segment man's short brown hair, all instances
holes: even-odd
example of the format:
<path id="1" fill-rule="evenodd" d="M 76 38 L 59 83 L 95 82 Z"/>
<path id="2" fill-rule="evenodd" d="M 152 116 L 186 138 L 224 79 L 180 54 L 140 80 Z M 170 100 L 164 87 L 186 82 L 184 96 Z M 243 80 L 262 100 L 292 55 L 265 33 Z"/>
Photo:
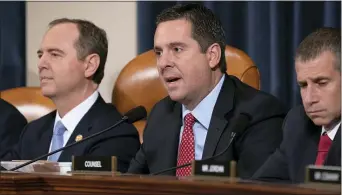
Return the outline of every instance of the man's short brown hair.
<path id="1" fill-rule="evenodd" d="M 100 84 L 104 76 L 105 63 L 107 58 L 108 48 L 108 42 L 106 32 L 102 29 L 98 27 L 92 22 L 86 20 L 76 19 L 61 18 L 52 21 L 48 24 L 50 28 L 59 24 L 69 23 L 76 24 L 79 31 L 79 38 L 75 43 L 75 47 L 77 54 L 79 60 L 83 60 L 89 55 L 94 53 L 99 55 L 100 59 L 100 63 L 98 68 L 94 74 L 92 79 L 95 83 Z"/>
<path id="2" fill-rule="evenodd" d="M 341 71 L 341 31 L 337 28 L 326 27 L 318 29 L 309 35 L 302 41 L 297 49 L 295 57 L 296 60 L 304 61 L 312 60 L 319 56 L 322 53 L 326 51 L 331 51 L 335 56 L 336 63 L 335 65 L 337 70 Z"/>

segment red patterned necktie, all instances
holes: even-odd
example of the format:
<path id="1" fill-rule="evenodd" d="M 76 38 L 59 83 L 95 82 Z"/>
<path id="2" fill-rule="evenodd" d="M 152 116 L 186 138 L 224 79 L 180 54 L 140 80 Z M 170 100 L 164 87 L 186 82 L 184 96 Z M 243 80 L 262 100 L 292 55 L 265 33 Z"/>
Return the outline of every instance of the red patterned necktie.
<path id="1" fill-rule="evenodd" d="M 315 165 L 323 165 L 325 159 L 328 153 L 330 147 L 332 143 L 332 141 L 329 137 L 325 131 L 324 133 L 320 138 L 318 149 L 318 153 L 317 154 Z"/>
<path id="2" fill-rule="evenodd" d="M 184 121 L 184 127 L 182 135 L 181 142 L 179 149 L 178 157 L 177 162 L 177 166 L 192 162 L 195 158 L 195 148 L 194 137 L 193 126 L 195 122 L 195 117 L 190 113 L 189 113 L 185 116 Z M 176 176 L 187 176 L 191 175 L 191 166 L 187 166 L 176 170 Z"/>

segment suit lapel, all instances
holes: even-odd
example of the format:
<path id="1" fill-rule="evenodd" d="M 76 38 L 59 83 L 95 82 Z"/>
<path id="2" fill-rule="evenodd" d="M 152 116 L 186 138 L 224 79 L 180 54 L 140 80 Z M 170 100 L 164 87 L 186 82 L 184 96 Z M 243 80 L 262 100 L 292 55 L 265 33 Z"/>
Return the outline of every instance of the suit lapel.
<path id="1" fill-rule="evenodd" d="M 45 154 L 49 152 L 50 145 L 53 133 L 54 124 L 56 113 L 56 111 L 55 111 L 50 114 L 49 114 L 48 118 L 45 122 L 41 129 L 41 132 L 39 137 L 38 142 L 40 146 L 36 148 L 37 154 L 36 156 L 39 156 Z M 45 160 L 48 158 L 46 157 L 41 160 Z"/>
<path id="2" fill-rule="evenodd" d="M 228 123 L 229 117 L 227 119 L 227 114 L 232 110 L 234 103 L 234 95 L 235 89 L 234 85 L 231 80 L 227 74 L 225 74 L 225 79 L 216 103 L 214 108 L 207 135 L 205 143 L 203 152 L 202 159 L 205 158 L 213 156 L 221 136 L 224 131 L 231 131 L 233 130 L 229 128 L 227 130 L 226 127 Z"/>
<path id="3" fill-rule="evenodd" d="M 164 156 L 161 158 L 160 167 L 163 168 L 167 168 L 171 167 L 176 166 L 177 162 L 178 149 L 179 143 L 180 130 L 182 123 L 182 112 L 181 104 L 177 103 L 174 102 L 174 106 L 170 106 L 172 107 L 161 126 L 161 130 L 164 132 L 164 136 L 162 140 L 162 146 L 160 147 L 161 153 L 158 153 Z M 175 171 L 171 172 L 167 174 L 174 175 L 175 175 Z M 174 121 L 171 123 L 167 122 L 169 121 Z"/>
<path id="4" fill-rule="evenodd" d="M 340 133 L 341 126 L 340 126 L 335 136 L 332 144 L 327 156 L 324 164 L 326 165 L 337 166 L 341 166 L 341 131 Z"/>
<path id="5" fill-rule="evenodd" d="M 78 135 L 82 135 L 83 138 L 90 136 L 91 134 L 92 125 L 96 122 L 95 121 L 99 119 L 99 113 L 101 113 L 101 110 L 102 106 L 106 105 L 106 104 L 100 95 L 99 96 L 95 103 L 94 104 L 84 116 L 77 125 L 74 130 L 65 146 L 74 143 Z M 81 145 L 71 147 L 71 148 L 67 149 L 62 152 L 58 161 L 63 162 L 70 162 L 71 160 L 71 156 L 76 155 L 80 155 L 84 153 L 84 151 L 83 153 L 84 148 L 79 146 L 84 146 L 83 142 Z"/>
<path id="6" fill-rule="evenodd" d="M 304 175 L 303 172 L 308 165 L 314 165 L 316 159 L 319 140 L 320 138 L 321 128 L 315 125 L 314 124 L 308 117 L 307 119 L 307 126 L 306 124 L 307 132 L 306 130 L 307 135 L 302 137 L 304 138 L 301 140 L 301 144 L 298 147 L 298 154 L 296 155 L 296 159 L 295 164 L 297 164 L 298 165 L 296 173 L 297 173 L 298 177 L 302 177 Z"/>

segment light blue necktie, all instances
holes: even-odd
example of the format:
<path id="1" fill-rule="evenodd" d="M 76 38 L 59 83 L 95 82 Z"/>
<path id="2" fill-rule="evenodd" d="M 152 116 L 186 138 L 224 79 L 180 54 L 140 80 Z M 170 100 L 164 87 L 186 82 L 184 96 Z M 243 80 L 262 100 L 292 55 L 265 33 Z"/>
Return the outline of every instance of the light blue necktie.
<path id="1" fill-rule="evenodd" d="M 55 128 L 53 132 L 52 142 L 51 151 L 51 152 L 61 148 L 62 146 L 63 148 L 63 136 L 66 129 L 61 121 L 58 121 L 56 124 Z M 59 157 L 61 153 L 61 151 L 50 156 L 48 160 L 50 161 L 57 162 Z"/>

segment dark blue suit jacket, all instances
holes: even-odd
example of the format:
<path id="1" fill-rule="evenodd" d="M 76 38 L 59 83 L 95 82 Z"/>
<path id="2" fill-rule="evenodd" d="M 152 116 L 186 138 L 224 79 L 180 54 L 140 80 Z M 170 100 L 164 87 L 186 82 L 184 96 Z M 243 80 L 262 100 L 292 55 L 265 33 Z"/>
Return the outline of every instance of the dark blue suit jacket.
<path id="1" fill-rule="evenodd" d="M 233 119 L 241 113 L 245 113 L 251 116 L 250 122 L 242 135 L 237 136 L 229 150 L 214 160 L 225 162 L 233 160 L 237 161 L 237 169 L 238 173 L 241 178 L 250 178 L 255 172 L 280 145 L 282 138 L 281 126 L 286 113 L 278 100 L 274 97 L 261 91 L 255 89 L 243 83 L 235 77 L 226 75 L 223 85 L 214 108 L 204 146 L 203 154 L 203 158 L 211 157 L 223 151 L 229 142 L 231 133 L 234 129 L 233 124 Z M 143 137 L 144 142 L 136 156 L 132 161 L 128 172 L 133 173 L 145 174 L 152 173 L 172 167 L 176 166 L 179 142 L 179 138 L 182 121 L 182 107 L 180 103 L 171 100 L 170 97 L 166 97 L 154 106 L 149 116 Z M 163 174 L 171 175 L 175 175 L 177 171 L 171 171 Z"/>
<path id="2" fill-rule="evenodd" d="M 292 109 L 288 114 L 284 122 L 283 128 L 284 138 L 280 147 L 265 163 L 257 172 L 253 177 L 253 179 L 268 181 L 298 183 L 303 182 L 305 177 L 305 170 L 306 166 L 315 164 L 318 146 L 321 134 L 322 128 L 314 124 L 307 116 L 302 105 Z M 332 166 L 341 166 L 341 138 L 340 127 L 335 136 L 327 157 L 324 164 Z"/>
<path id="3" fill-rule="evenodd" d="M 96 156 L 116 156 L 118 159 L 118 170 L 121 172 L 126 172 L 130 161 L 134 157 L 140 146 L 138 132 L 132 124 L 124 123 L 119 126 L 101 135 L 67 149 L 62 152 L 58 161 L 61 162 L 72 162 L 72 155 L 79 156 L 83 156 L 87 155 Z M 52 138 L 53 129 L 56 113 L 54 110 L 53 112 L 43 117 L 28 124 L 21 135 L 18 145 L 10 152 L 3 156 L 3 160 L 30 160 L 49 152 L 50 143 Z M 69 139 L 66 145 L 73 143 L 77 135 L 82 135 L 84 138 L 103 130 L 114 124 L 120 120 L 122 116 L 113 105 L 105 103 L 101 96 L 100 96 L 94 104 L 77 125 Z"/>
<path id="4" fill-rule="evenodd" d="M 20 135 L 27 122 L 26 118 L 17 110 L 14 106 L 2 99 L 0 99 L 0 157 L 17 143 L 19 140 Z"/>

